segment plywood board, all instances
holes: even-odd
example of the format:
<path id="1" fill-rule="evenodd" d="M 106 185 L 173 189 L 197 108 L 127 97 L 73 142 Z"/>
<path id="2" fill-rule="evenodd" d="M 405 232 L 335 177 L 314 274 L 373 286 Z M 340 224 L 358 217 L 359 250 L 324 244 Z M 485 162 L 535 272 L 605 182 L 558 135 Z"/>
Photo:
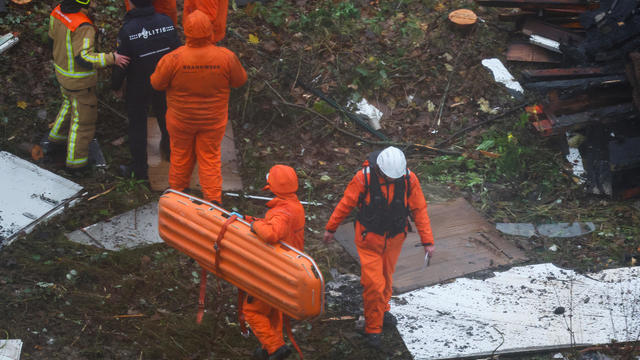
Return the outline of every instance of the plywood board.
<path id="1" fill-rule="evenodd" d="M 168 184 L 169 162 L 162 159 L 159 148 L 161 137 L 161 133 L 155 117 L 149 117 L 147 125 L 148 133 L 147 150 L 148 156 L 148 172 L 151 188 L 156 191 L 165 191 L 169 186 Z M 239 172 L 233 131 L 230 121 L 227 126 L 221 147 L 222 154 L 221 159 L 222 163 L 223 191 L 227 191 L 242 190 L 242 180 Z M 196 163 L 191 179 L 190 189 L 201 189 L 199 181 L 198 168 Z"/>
<path id="2" fill-rule="evenodd" d="M 67 238 L 72 241 L 113 251 L 161 242 L 163 242 L 158 233 L 158 221 L 157 202 L 153 202 L 114 217 L 106 221 L 94 224 L 67 234 Z"/>
<path id="3" fill-rule="evenodd" d="M 640 301 L 640 267 L 605 270 L 601 272 L 582 275 L 550 264 L 537 264 L 523 267 L 514 267 L 507 271 L 494 273 L 492 278 L 481 279 L 460 278 L 448 284 L 437 285 L 406 293 L 392 300 L 391 311 L 398 320 L 397 328 L 414 359 L 441 359 L 471 357 L 486 357 L 492 354 L 511 354 L 538 349 L 569 348 L 573 345 L 602 344 L 617 342 L 637 341 L 640 330 Z"/>
<path id="4" fill-rule="evenodd" d="M 514 43 L 509 45 L 506 56 L 508 61 L 536 62 L 547 63 L 559 63 L 563 60 L 560 55 L 534 45 L 519 43 Z"/>
<path id="5" fill-rule="evenodd" d="M 435 240 L 436 252 L 426 269 L 422 270 L 424 259 L 424 253 L 419 236 L 415 231 L 415 225 L 412 225 L 414 232 L 408 233 L 397 264 L 393 279 L 393 292 L 398 294 L 482 270 L 516 263 L 526 259 L 524 253 L 508 241 L 502 238 L 493 225 L 489 224 L 465 199 L 459 198 L 448 202 L 430 205 L 428 211 Z M 354 242 L 354 228 L 353 223 L 340 225 L 335 235 L 336 240 L 357 260 L 359 260 Z"/>
<path id="6" fill-rule="evenodd" d="M 39 167 L 10 153 L 2 151 L 0 155 L 0 206 L 0 247 L 8 245 L 12 242 L 21 234 L 29 232 L 38 224 L 54 216 L 75 203 L 80 196 L 83 190 L 82 186 Z"/>

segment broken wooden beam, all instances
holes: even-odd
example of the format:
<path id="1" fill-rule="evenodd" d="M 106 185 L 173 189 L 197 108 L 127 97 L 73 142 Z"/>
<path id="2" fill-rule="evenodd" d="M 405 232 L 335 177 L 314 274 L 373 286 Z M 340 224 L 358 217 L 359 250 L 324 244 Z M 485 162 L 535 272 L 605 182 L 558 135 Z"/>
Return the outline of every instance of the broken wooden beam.
<path id="1" fill-rule="evenodd" d="M 546 91 L 555 89 L 562 90 L 574 88 L 587 89 L 603 86 L 614 85 L 619 85 L 628 83 L 625 75 L 610 75 L 609 76 L 605 76 L 589 78 L 564 80 L 546 81 L 525 83 L 524 86 L 526 89 L 538 91 Z"/>
<path id="2" fill-rule="evenodd" d="M 581 127 L 588 123 L 597 122 L 601 122 L 603 123 L 626 119 L 629 119 L 635 116 L 636 112 L 635 108 L 632 103 L 626 103 L 590 110 L 585 112 L 573 114 L 564 115 L 556 117 L 550 117 L 554 130 L 563 130 L 569 128 Z"/>
<path id="3" fill-rule="evenodd" d="M 586 67 L 582 68 L 564 68 L 542 69 L 528 69 L 521 72 L 522 75 L 529 80 L 535 81 L 540 80 L 546 80 L 546 81 L 572 78 L 573 79 L 578 78 L 595 77 L 605 75 L 620 74 L 624 73 L 623 69 L 613 70 L 615 69 L 604 67 Z"/>
<path id="4" fill-rule="evenodd" d="M 585 93 L 566 99 L 560 99 L 556 96 L 549 96 L 549 99 L 541 105 L 541 111 L 550 116 L 557 116 L 567 114 L 579 113 L 590 109 L 616 105 L 616 104 L 627 103 L 632 101 L 631 95 L 627 89 L 609 89 L 606 91 L 600 91 L 592 93 Z"/>
<path id="5" fill-rule="evenodd" d="M 508 61 L 534 62 L 545 63 L 561 63 L 562 59 L 560 55 L 550 51 L 531 44 L 521 43 L 513 43 L 509 45 L 506 56 Z"/>
<path id="6" fill-rule="evenodd" d="M 528 36 L 537 35 L 565 44 L 572 42 L 577 43 L 583 42 L 584 37 L 564 28 L 554 25 L 548 23 L 539 19 L 530 17 L 526 17 L 521 29 L 522 33 Z"/>

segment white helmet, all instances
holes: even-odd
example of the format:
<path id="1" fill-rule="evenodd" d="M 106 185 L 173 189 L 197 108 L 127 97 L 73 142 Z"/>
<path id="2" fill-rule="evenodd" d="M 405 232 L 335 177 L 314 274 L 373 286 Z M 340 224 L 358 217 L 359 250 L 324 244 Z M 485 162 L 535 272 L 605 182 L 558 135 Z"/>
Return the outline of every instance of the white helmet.
<path id="1" fill-rule="evenodd" d="M 394 179 L 398 179 L 406 174 L 406 160 L 403 152 L 399 149 L 393 146 L 389 146 L 380 152 L 376 160 L 376 164 L 383 174 L 390 178 Z"/>

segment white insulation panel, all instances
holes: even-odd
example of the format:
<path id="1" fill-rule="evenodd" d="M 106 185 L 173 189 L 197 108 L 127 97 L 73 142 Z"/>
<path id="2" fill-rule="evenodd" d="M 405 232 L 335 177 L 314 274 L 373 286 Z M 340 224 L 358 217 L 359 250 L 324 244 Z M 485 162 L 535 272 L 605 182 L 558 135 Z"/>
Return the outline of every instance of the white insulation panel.
<path id="1" fill-rule="evenodd" d="M 158 208 L 157 203 L 155 201 L 114 217 L 106 221 L 94 224 L 67 234 L 69 240 L 79 243 L 95 246 L 109 250 L 115 251 L 162 242 L 158 232 Z"/>
<path id="2" fill-rule="evenodd" d="M 478 279 L 460 278 L 451 283 L 433 286 L 414 291 L 395 298 L 390 311 L 398 318 L 398 329 L 407 347 L 415 359 L 439 359 L 500 353 L 515 353 L 533 348 L 547 348 L 568 346 L 572 344 L 600 344 L 609 343 L 613 340 L 620 342 L 637 340 L 640 333 L 640 267 L 612 269 L 596 273 L 582 275 L 548 264 L 539 264 L 521 267 L 515 267 L 484 280 Z"/>
<path id="3" fill-rule="evenodd" d="M 70 206 L 80 194 L 83 188 L 79 185 L 7 152 L 1 151 L 0 157 L 0 247 L 8 245 L 21 233 L 29 232 L 37 224 L 63 211 L 66 206 Z"/>

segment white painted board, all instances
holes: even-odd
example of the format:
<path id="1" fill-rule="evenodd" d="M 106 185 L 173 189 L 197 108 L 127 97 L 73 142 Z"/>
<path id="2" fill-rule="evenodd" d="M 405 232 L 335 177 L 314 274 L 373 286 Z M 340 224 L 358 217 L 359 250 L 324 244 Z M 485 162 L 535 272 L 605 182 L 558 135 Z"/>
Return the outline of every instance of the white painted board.
<path id="1" fill-rule="evenodd" d="M 119 215 L 112 218 L 107 221 L 100 222 L 67 234 L 69 240 L 79 243 L 95 246 L 113 251 L 161 242 L 163 242 L 158 233 L 158 221 L 157 202 L 153 202 Z"/>
<path id="2" fill-rule="evenodd" d="M 39 167 L 10 153 L 2 151 L 0 157 L 0 247 L 8 245 L 15 240 L 19 234 L 29 232 L 39 223 L 63 211 L 65 207 L 73 205 L 82 192 L 82 186 Z"/>
<path id="3" fill-rule="evenodd" d="M 23 343 L 20 339 L 9 339 L 7 340 L 0 340 L 0 360 L 20 360 L 21 350 Z"/>
<path id="4" fill-rule="evenodd" d="M 395 298 L 390 310 L 398 320 L 398 329 L 407 347 L 415 359 L 440 359 L 471 356 L 485 356 L 493 353 L 517 353 L 519 349 L 561 347 L 573 344 L 606 344 L 614 340 L 620 342 L 637 340 L 640 333 L 640 267 L 614 269 L 583 275 L 548 264 L 539 264 L 521 267 L 515 267 L 484 280 L 460 278 L 451 283 L 433 286 L 414 291 Z M 565 309 L 563 314 L 554 313 L 560 306 Z"/>

